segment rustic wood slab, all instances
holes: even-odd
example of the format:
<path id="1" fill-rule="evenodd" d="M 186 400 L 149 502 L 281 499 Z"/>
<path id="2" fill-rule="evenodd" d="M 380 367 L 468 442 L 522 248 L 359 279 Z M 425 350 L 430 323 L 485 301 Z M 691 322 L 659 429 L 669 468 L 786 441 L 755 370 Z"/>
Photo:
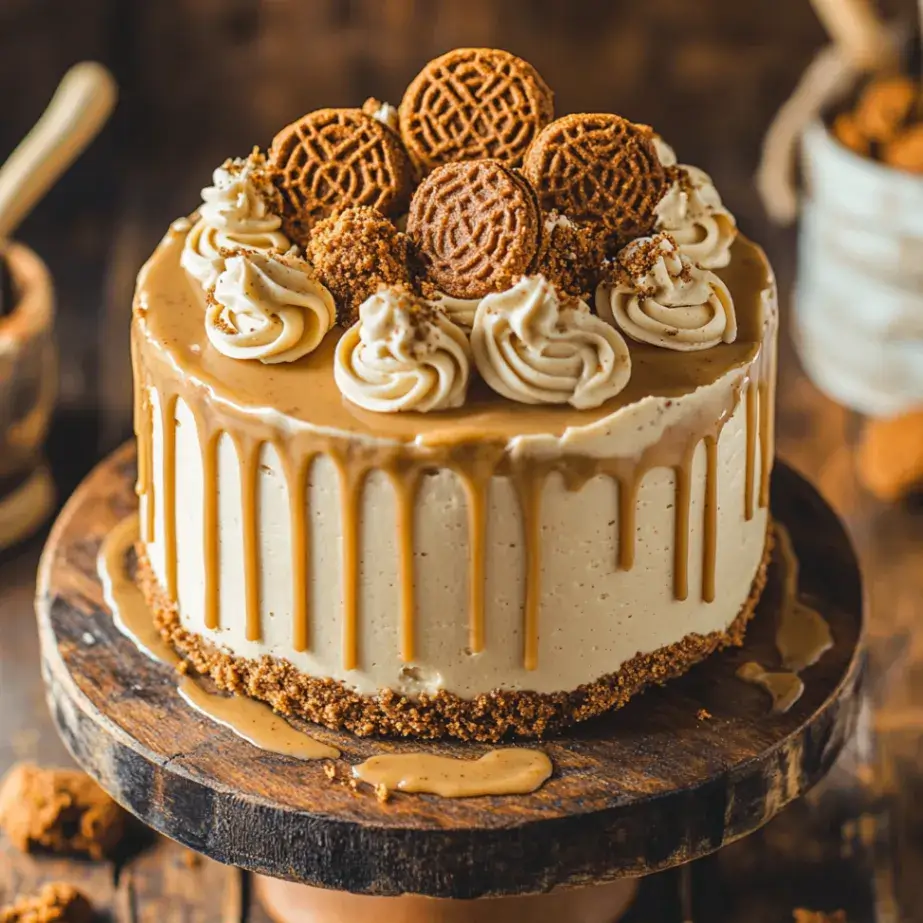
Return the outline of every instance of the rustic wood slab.
<path id="1" fill-rule="evenodd" d="M 836 646 L 804 674 L 806 693 L 787 715 L 771 714 L 765 693 L 734 678 L 735 670 L 745 659 L 775 665 L 774 613 L 780 589 L 776 566 L 743 650 L 719 654 L 678 681 L 644 695 L 623 710 L 543 745 L 555 763 L 555 775 L 540 791 L 528 796 L 451 800 L 398 794 L 388 805 L 326 778 L 321 763 L 306 763 L 265 753 L 189 709 L 178 695 L 172 670 L 148 660 L 116 630 L 103 602 L 94 559 L 103 535 L 133 507 L 134 451 L 128 445 L 95 470 L 69 502 L 51 534 L 40 569 L 37 608 L 48 701 L 57 726 L 76 759 L 121 803 L 156 829 L 217 860 L 304 883 L 372 894 L 411 892 L 458 898 L 542 891 L 559 884 L 580 885 L 653 872 L 705 855 L 757 829 L 826 773 L 855 725 L 862 672 L 862 586 L 853 552 L 839 521 L 812 487 L 789 468 L 778 465 L 771 485 L 773 514 L 789 527 L 802 564 L 801 589 L 812 597 L 831 624 Z M 342 779 L 351 764 L 376 753 L 412 750 L 414 743 L 359 739 L 315 728 L 311 732 L 344 751 L 337 772 Z M 485 748 L 447 742 L 426 748 L 469 757 Z"/>

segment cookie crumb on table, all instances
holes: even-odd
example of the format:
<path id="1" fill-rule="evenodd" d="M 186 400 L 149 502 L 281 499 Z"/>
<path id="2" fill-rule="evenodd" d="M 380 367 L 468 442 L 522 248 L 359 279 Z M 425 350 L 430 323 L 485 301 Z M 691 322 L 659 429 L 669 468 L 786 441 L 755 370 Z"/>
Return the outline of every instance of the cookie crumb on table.
<path id="1" fill-rule="evenodd" d="M 68 884 L 58 882 L 45 885 L 37 895 L 19 898 L 12 904 L 0 910 L 0 923 L 91 923 L 94 917 L 92 906 L 86 897 L 74 887 Z"/>
<path id="2" fill-rule="evenodd" d="M 125 834 L 126 814 L 87 774 L 75 770 L 47 769 L 26 762 L 13 767 L 0 785 L 0 826 L 14 846 L 24 852 L 40 850 L 69 855 L 84 855 L 97 860 L 112 854 Z"/>
<path id="3" fill-rule="evenodd" d="M 831 912 L 816 911 L 803 908 L 796 908 L 793 912 L 794 923 L 848 923 L 844 909 Z"/>

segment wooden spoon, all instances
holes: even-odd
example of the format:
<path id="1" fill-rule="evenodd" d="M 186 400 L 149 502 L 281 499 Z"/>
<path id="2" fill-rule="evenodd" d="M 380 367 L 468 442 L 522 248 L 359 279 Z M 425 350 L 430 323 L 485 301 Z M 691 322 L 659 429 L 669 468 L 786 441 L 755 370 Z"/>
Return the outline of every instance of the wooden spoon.
<path id="1" fill-rule="evenodd" d="M 817 15 L 836 44 L 842 48 L 848 61 L 862 71 L 882 70 L 895 63 L 895 50 L 893 41 L 886 27 L 868 0 L 811 0 Z"/>
<path id="2" fill-rule="evenodd" d="M 117 88 L 113 77 L 106 68 L 96 62 L 84 62 L 76 65 L 66 73 L 47 108 L 40 119 L 0 169 L 0 241 L 9 238 L 24 218 L 98 133 L 109 117 L 117 98 Z"/>

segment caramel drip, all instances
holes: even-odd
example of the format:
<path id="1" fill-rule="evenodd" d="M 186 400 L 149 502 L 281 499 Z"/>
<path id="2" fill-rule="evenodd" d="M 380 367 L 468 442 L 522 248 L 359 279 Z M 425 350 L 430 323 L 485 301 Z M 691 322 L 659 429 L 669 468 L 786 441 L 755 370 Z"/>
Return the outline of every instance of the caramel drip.
<path id="1" fill-rule="evenodd" d="M 796 673 L 790 672 L 767 672 L 760 664 L 751 661 L 743 664 L 739 667 L 736 674 L 740 679 L 761 687 L 772 696 L 774 712 L 783 713 L 788 712 L 800 698 L 804 691 L 804 683 Z"/>
<path id="2" fill-rule="evenodd" d="M 485 625 L 484 602 L 486 579 L 486 511 L 488 483 L 481 478 L 465 475 L 462 481 L 466 492 L 468 523 L 469 561 L 469 651 L 474 654 L 482 652 L 485 645 Z"/>
<path id="3" fill-rule="evenodd" d="M 759 359 L 760 378 L 758 395 L 759 403 L 759 418 L 761 469 L 759 499 L 759 508 L 768 508 L 771 471 L 774 447 L 774 405 L 775 383 L 775 351 L 768 354 L 764 352 Z"/>
<path id="4" fill-rule="evenodd" d="M 277 445 L 276 449 L 285 469 L 290 508 L 290 517 L 292 582 L 292 642 L 295 652 L 305 652 L 309 646 L 310 627 L 308 574 L 309 570 L 310 544 L 308 524 L 307 495 L 308 473 L 313 462 L 313 456 L 293 458 L 284 446 Z"/>
<path id="5" fill-rule="evenodd" d="M 258 486 L 259 460 L 262 443 L 235 435 L 234 439 L 239 465 L 242 503 L 241 519 L 242 523 L 246 609 L 246 640 L 251 641 L 260 641 L 262 636 L 261 615 L 261 598 L 259 541 Z"/>
<path id="6" fill-rule="evenodd" d="M 401 657 L 404 663 L 411 663 L 416 656 L 415 595 L 414 553 L 415 541 L 415 509 L 418 481 L 418 475 L 414 472 L 395 471 L 390 474 L 395 493 L 397 508 L 397 542 L 399 562 L 400 590 L 400 606 Z"/>
<path id="7" fill-rule="evenodd" d="M 797 672 L 815 664 L 825 652 L 833 646 L 833 639 L 829 625 L 822 615 L 800 599 L 798 586 L 800 566 L 788 531 L 781 523 L 775 522 L 774 529 L 777 547 L 784 571 L 784 593 L 780 608 L 776 639 L 776 645 L 785 668 Z"/>
<path id="8" fill-rule="evenodd" d="M 150 391 L 143 375 L 143 367 L 136 338 L 132 337 L 131 343 L 133 372 L 134 396 L 134 432 L 138 443 L 136 492 L 138 496 L 141 516 L 141 527 L 145 541 L 149 543 L 154 541 L 154 516 L 152 476 L 153 462 L 152 438 L 153 434 L 153 422 Z"/>
<path id="9" fill-rule="evenodd" d="M 221 432 L 209 433 L 204 431 L 205 428 L 200 418 L 196 416 L 196 421 L 199 437 L 203 478 L 203 535 L 205 592 L 205 624 L 208 629 L 215 630 L 220 626 L 219 547 L 218 496 L 218 448 Z"/>
<path id="10" fill-rule="evenodd" d="M 640 479 L 637 475 L 618 478 L 618 568 L 625 571 L 631 570 L 634 564 L 635 552 L 636 522 L 636 513 L 638 490 Z"/>
<path id="11" fill-rule="evenodd" d="M 455 758 L 429 753 L 386 754 L 375 756 L 353 767 L 353 777 L 386 792 L 394 790 L 412 793 L 426 793 L 448 798 L 461 798 L 487 795 L 525 794 L 537 790 L 550 776 L 553 770 L 552 762 L 544 752 L 525 748 L 506 748 L 491 751 L 476 760 Z"/>
<path id="12" fill-rule="evenodd" d="M 208 693 L 190 678 L 184 678 L 179 684 L 179 693 L 190 706 L 211 720 L 229 729 L 259 749 L 303 760 L 337 759 L 341 752 L 336 748 L 325 744 L 298 730 L 266 705 L 253 699 L 237 695 L 227 696 Z"/>
<path id="13" fill-rule="evenodd" d="M 716 437 L 710 435 L 705 437 L 706 461 L 706 472 L 703 535 L 702 582 L 702 599 L 706 602 L 713 602 L 716 594 L 717 520 L 718 501 L 717 496 L 717 466 L 718 456 L 717 449 L 718 443 Z"/>
<path id="14" fill-rule="evenodd" d="M 674 520 L 674 598 L 681 601 L 686 600 L 688 596 L 688 571 L 691 487 L 691 468 L 694 455 L 695 443 L 686 452 L 682 462 L 674 468 L 675 483 Z"/>
<path id="15" fill-rule="evenodd" d="M 160 395 L 163 447 L 163 511 L 164 533 L 163 537 L 165 561 L 166 592 L 171 600 L 178 601 L 177 580 L 176 487 L 176 415 L 177 394 L 164 395 L 162 391 Z"/>
<path id="16" fill-rule="evenodd" d="M 533 469 L 521 472 L 514 479 L 519 496 L 522 519 L 525 565 L 525 592 L 523 616 L 523 665 L 526 670 L 535 670 L 538 665 L 539 635 L 539 614 L 541 595 L 541 568 L 542 550 L 541 527 L 541 499 L 546 473 Z"/>
<path id="17" fill-rule="evenodd" d="M 746 389 L 746 455 L 744 508 L 746 521 L 750 521 L 753 517 L 754 511 L 754 487 L 756 458 L 758 397 L 757 384 L 751 375 L 748 379 Z"/>
<path id="18" fill-rule="evenodd" d="M 138 514 L 133 514 L 114 526 L 102 542 L 97 559 L 97 569 L 103 588 L 104 599 L 112 614 L 116 627 L 150 658 L 174 667 L 181 659 L 166 643 L 155 626 L 152 614 L 146 603 L 138 586 L 126 568 L 127 556 L 139 539 L 140 527 Z"/>
<path id="19" fill-rule="evenodd" d="M 366 473 L 366 469 L 358 469 L 336 456 L 334 460 L 339 473 L 341 506 L 343 623 L 342 640 L 344 669 L 351 670 L 358 668 L 359 653 L 358 624 L 359 620 L 358 601 L 359 567 L 359 537 L 361 524 L 359 510 Z"/>
<path id="20" fill-rule="evenodd" d="M 115 624 L 147 656 L 171 666 L 179 664 L 181 659 L 164 641 L 155 625 L 153 616 L 137 584 L 126 568 L 126 557 L 139 539 L 139 516 L 135 513 L 115 525 L 101 544 L 97 564 L 106 602 L 112 613 Z M 180 695 L 194 708 L 216 722 L 227 727 L 257 747 L 272 752 L 305 760 L 336 759 L 341 755 L 338 750 L 302 733 L 274 712 L 269 706 L 255 700 L 239 696 L 226 696 L 208 693 L 189 678 L 184 678 L 179 685 Z"/>

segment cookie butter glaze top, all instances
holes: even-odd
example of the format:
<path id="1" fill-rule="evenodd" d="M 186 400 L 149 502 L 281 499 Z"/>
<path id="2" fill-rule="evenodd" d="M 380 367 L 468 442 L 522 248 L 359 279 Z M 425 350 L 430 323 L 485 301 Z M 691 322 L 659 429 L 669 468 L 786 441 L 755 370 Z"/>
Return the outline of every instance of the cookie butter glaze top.
<path id="1" fill-rule="evenodd" d="M 701 352 L 679 353 L 642 343 L 630 342 L 632 376 L 621 392 L 594 409 L 522 404 L 500 397 L 479 380 L 472 381 L 464 408 L 420 414 L 381 414 L 365 410 L 344 399 L 334 378 L 334 355 L 344 331 L 334 327 L 313 352 L 295 362 L 271 366 L 229 359 L 211 346 L 205 327 L 205 296 L 179 265 L 186 234 L 182 224 L 172 227 L 141 272 L 135 296 L 136 334 L 145 345 L 146 364 L 159 376 L 239 417 L 279 424 L 292 433 L 307 431 L 373 444 L 415 445 L 421 449 L 453 445 L 493 443 L 515 454 L 631 455 L 654 443 L 693 405 L 701 405 L 704 414 L 715 411 L 715 401 L 727 401 L 728 374 L 742 379 L 760 352 L 767 324 L 774 324 L 775 302 L 774 280 L 762 250 L 742 237 L 735 242 L 730 266 L 716 273 L 734 297 L 738 328 L 736 340 Z"/>

